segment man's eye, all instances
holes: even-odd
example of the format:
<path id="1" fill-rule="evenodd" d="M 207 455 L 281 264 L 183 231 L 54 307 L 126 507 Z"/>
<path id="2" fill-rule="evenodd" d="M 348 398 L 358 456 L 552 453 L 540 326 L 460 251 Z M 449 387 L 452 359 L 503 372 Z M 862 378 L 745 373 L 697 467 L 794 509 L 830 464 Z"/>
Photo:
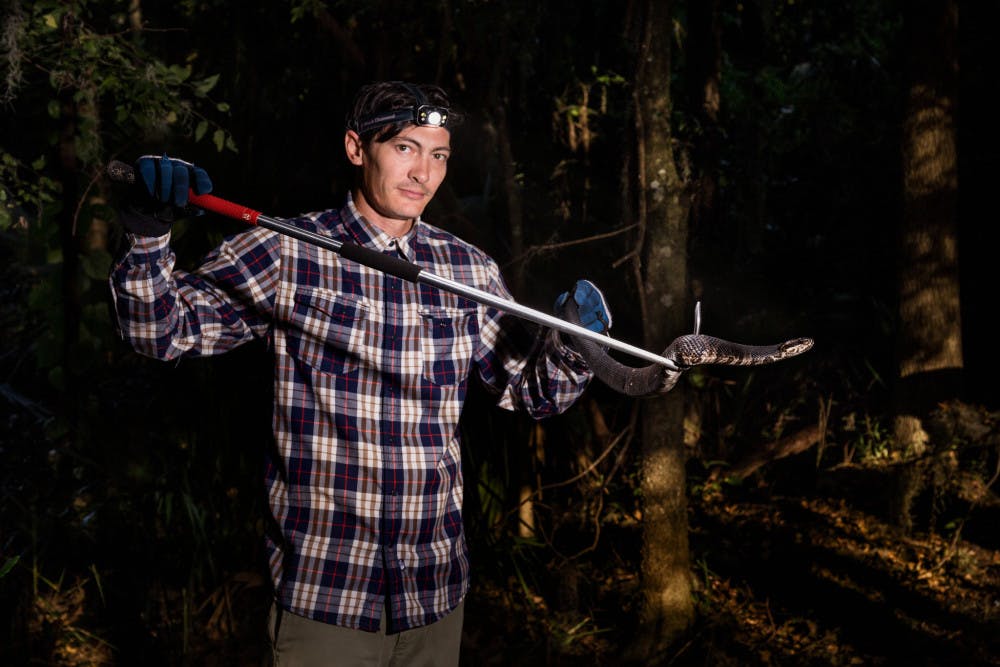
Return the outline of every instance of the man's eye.
<path id="1" fill-rule="evenodd" d="M 435 153 L 433 157 L 437 160 L 443 161 L 447 161 L 449 157 L 449 155 L 444 153 Z"/>
<path id="2" fill-rule="evenodd" d="M 405 144 L 397 144 L 396 149 L 400 152 L 409 152 L 411 151 L 411 147 L 409 145 Z"/>

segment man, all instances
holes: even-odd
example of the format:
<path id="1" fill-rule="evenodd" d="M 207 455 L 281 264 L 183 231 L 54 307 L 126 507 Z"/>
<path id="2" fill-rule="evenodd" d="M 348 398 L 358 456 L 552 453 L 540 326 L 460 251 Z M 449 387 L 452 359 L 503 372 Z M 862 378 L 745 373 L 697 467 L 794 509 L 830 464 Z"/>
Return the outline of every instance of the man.
<path id="1" fill-rule="evenodd" d="M 147 156 L 136 162 L 140 180 L 133 202 L 120 213 L 132 248 L 112 269 L 110 281 L 121 333 L 141 353 L 162 359 L 222 353 L 255 338 L 267 338 L 274 357 L 274 435 L 280 458 L 268 462 L 266 477 L 271 510 L 281 535 L 267 540 L 275 595 L 270 630 L 276 665 L 457 665 L 464 599 L 469 586 L 469 565 L 461 515 L 463 489 L 458 424 L 471 373 L 497 393 L 498 406 L 542 418 L 566 410 L 582 393 L 592 376 L 584 361 L 552 331 L 536 338 L 516 319 L 461 297 L 385 275 L 310 244 L 257 227 L 226 239 L 194 273 L 176 270 L 169 242 L 170 221 L 187 205 L 189 183 L 199 195 L 213 189 L 207 173 L 182 160 Z M 356 97 L 344 136 L 345 153 L 359 177 L 343 206 L 293 220 L 300 227 L 411 261 L 441 276 L 510 299 L 495 262 L 478 249 L 423 221 L 421 215 L 445 177 L 455 119 L 444 91 L 435 86 L 384 81 L 364 87 Z M 610 328 L 610 315 L 599 291 L 587 281 L 578 281 L 572 291 L 584 325 L 598 331 Z"/>

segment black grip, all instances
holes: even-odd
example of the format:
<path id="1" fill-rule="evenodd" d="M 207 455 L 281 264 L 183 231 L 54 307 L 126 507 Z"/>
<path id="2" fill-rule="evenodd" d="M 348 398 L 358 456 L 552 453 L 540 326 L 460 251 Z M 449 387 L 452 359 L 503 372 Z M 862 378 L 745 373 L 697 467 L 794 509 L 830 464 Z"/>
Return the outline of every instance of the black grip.
<path id="1" fill-rule="evenodd" d="M 133 166 L 117 160 L 113 160 L 107 165 L 106 172 L 111 181 L 133 185 L 135 182 L 135 172 Z"/>
<path id="2" fill-rule="evenodd" d="M 398 277 L 408 281 L 416 283 L 423 269 L 417 265 L 393 256 L 384 254 L 352 243 L 344 243 L 337 251 L 341 256 L 384 273 Z"/>

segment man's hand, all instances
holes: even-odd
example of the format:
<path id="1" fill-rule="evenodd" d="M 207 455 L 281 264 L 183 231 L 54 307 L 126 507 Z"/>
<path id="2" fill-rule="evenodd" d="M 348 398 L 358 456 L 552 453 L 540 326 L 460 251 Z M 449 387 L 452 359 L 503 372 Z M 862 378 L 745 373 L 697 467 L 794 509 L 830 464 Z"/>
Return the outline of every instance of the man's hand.
<path id="1" fill-rule="evenodd" d="M 578 280 L 571 291 L 562 293 L 555 302 L 555 312 L 561 316 L 567 300 L 571 295 L 578 308 L 580 324 L 586 328 L 599 333 L 607 333 L 613 324 L 610 310 L 601 291 L 591 282 L 587 280 Z"/>
<path id="2" fill-rule="evenodd" d="M 120 212 L 120 221 L 126 229 L 142 236 L 161 236 L 167 233 L 175 219 L 188 215 L 199 215 L 203 212 L 188 206 L 189 189 L 199 195 L 211 193 L 213 186 L 207 172 L 191 163 L 175 158 L 164 156 L 144 155 L 135 162 L 137 183 L 129 189 L 127 204 Z"/>
<path id="3" fill-rule="evenodd" d="M 160 204 L 172 204 L 175 208 L 182 209 L 188 204 L 188 190 L 192 188 L 197 195 L 207 194 L 212 191 L 212 183 L 206 171 L 188 162 L 174 158 L 170 158 L 165 154 L 161 157 L 149 155 L 140 157 L 136 163 L 136 169 L 150 197 Z"/>

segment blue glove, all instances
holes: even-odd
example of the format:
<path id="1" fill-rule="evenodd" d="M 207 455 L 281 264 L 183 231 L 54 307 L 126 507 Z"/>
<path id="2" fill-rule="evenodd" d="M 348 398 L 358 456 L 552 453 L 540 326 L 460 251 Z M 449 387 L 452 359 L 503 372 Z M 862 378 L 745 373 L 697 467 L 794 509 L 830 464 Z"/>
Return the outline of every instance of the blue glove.
<path id="1" fill-rule="evenodd" d="M 197 195 L 207 194 L 212 191 L 212 183 L 206 171 L 188 162 L 169 157 L 165 154 L 161 157 L 150 155 L 140 157 L 136 162 L 136 166 L 149 196 L 161 204 L 169 204 L 176 208 L 184 208 L 188 202 L 188 191 L 192 188 Z"/>
<path id="2" fill-rule="evenodd" d="M 188 206 L 189 189 L 193 189 L 196 194 L 209 194 L 212 190 L 212 183 L 206 171 L 182 160 L 170 158 L 166 154 L 162 156 L 146 155 L 136 160 L 137 183 L 128 189 L 127 205 L 119 211 L 119 220 L 126 229 L 141 236 L 158 237 L 168 233 L 173 222 L 180 216 L 201 215 L 203 211 Z"/>
<path id="3" fill-rule="evenodd" d="M 578 308 L 581 325 L 590 330 L 600 333 L 606 333 L 612 327 L 612 319 L 610 311 L 602 293 L 593 283 L 587 280 L 578 280 L 572 290 L 572 297 Z M 555 309 L 557 313 L 561 312 L 571 292 L 565 292 L 560 294 L 555 303 Z"/>

